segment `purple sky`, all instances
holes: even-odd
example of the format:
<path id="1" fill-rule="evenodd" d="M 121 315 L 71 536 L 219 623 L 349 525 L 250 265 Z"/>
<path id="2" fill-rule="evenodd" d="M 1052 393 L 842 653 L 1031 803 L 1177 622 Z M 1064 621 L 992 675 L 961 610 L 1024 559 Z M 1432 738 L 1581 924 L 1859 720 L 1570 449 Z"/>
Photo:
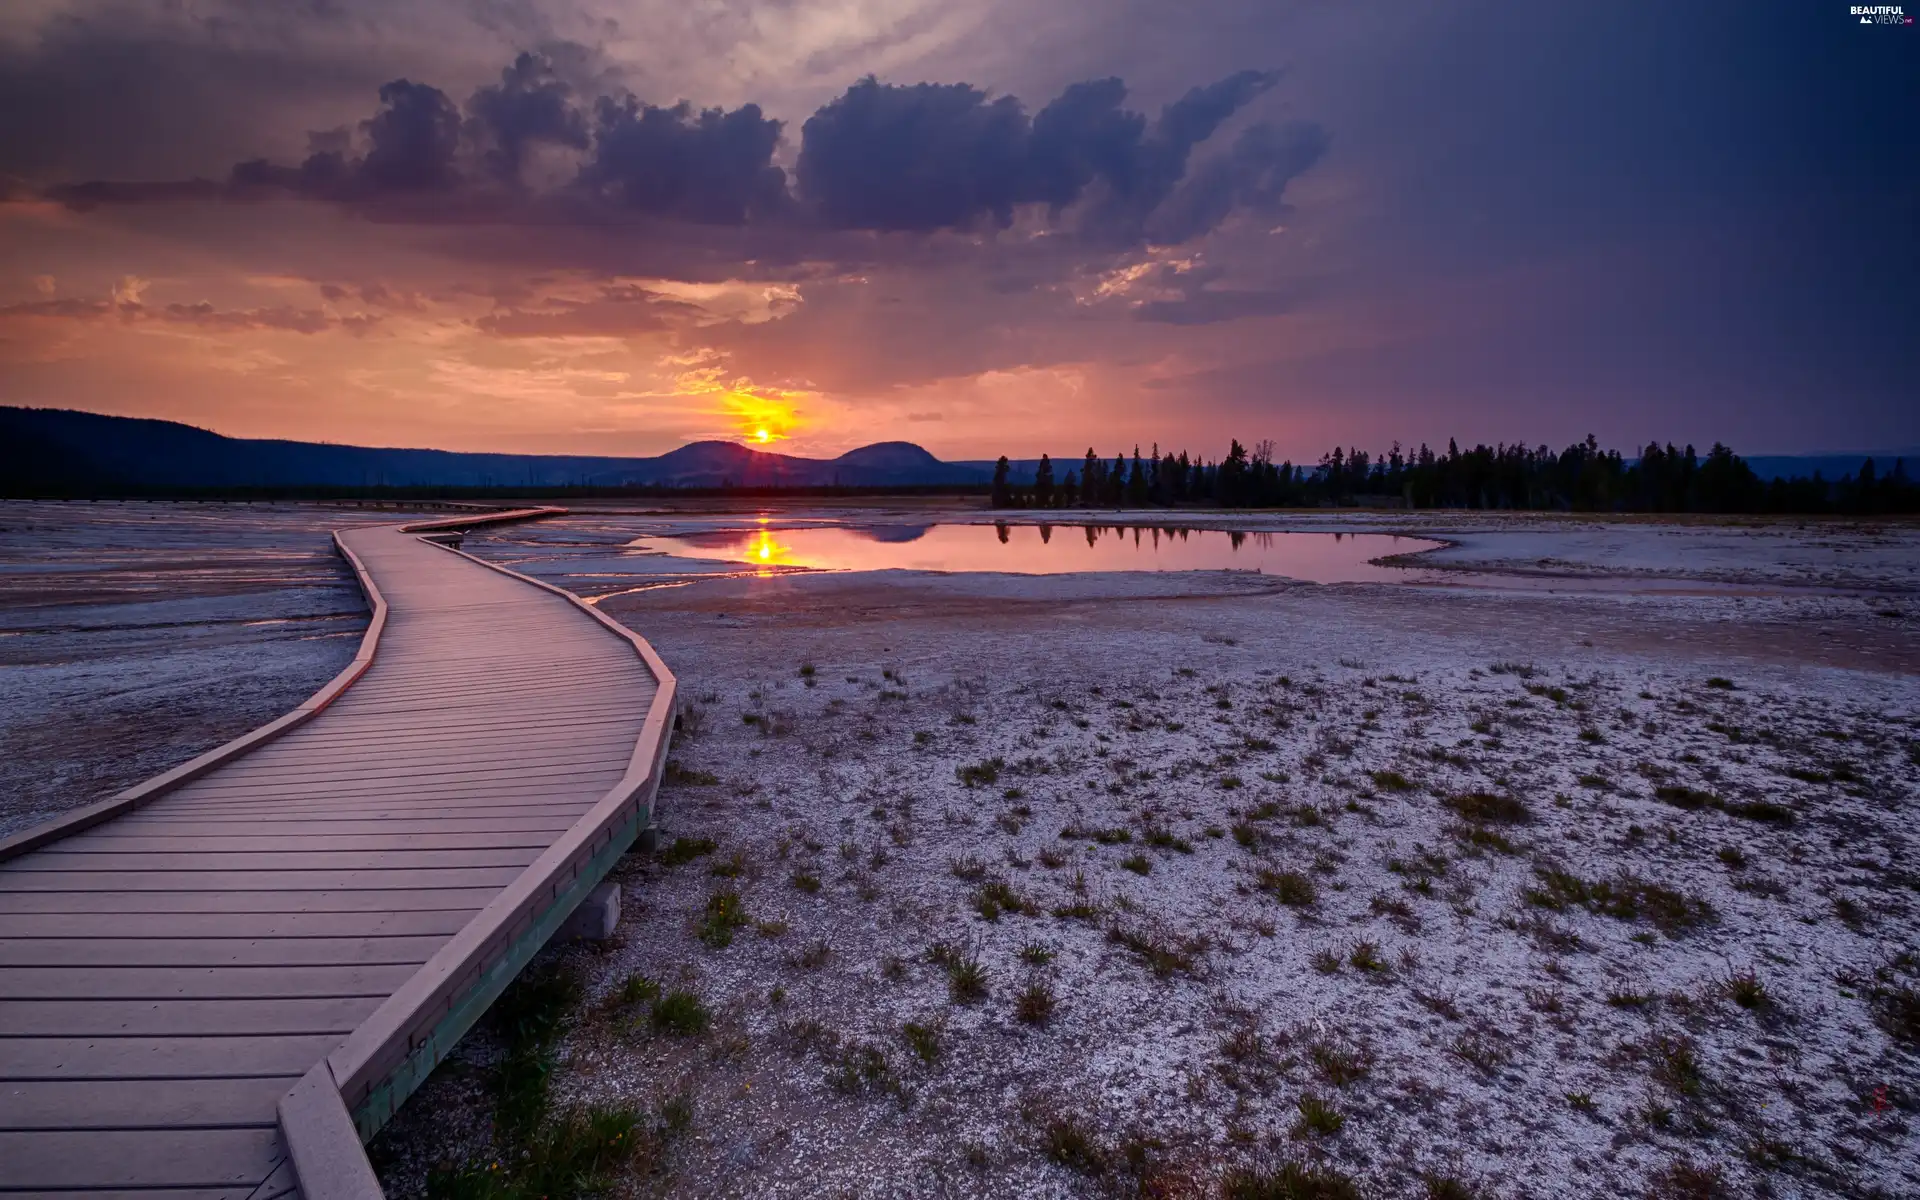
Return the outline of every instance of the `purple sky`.
<path id="1" fill-rule="evenodd" d="M 0 401 L 182 419 L 234 434 L 470 449 L 653 453 L 699 437 L 760 438 L 809 454 L 901 437 L 953 458 L 1159 443 L 1217 455 L 1232 435 L 1308 459 L 1336 443 L 1480 441 L 1726 442 L 1753 453 L 1920 445 L 1920 26 L 1860 26 L 1843 3 L 1291 3 L 1285 0 L 658 2 L 17 0 L 0 13 Z"/>

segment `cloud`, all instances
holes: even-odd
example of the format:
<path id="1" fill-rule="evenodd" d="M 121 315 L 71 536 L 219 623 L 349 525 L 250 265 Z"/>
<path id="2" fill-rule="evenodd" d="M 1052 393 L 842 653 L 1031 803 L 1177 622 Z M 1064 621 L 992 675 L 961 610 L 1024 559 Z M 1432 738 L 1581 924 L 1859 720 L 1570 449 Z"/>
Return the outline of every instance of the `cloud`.
<path id="1" fill-rule="evenodd" d="M 578 185 L 597 197 L 624 209 L 705 224 L 738 225 L 753 217 L 775 217 L 787 208 L 785 172 L 770 164 L 783 124 L 764 117 L 758 105 L 748 104 L 730 112 L 716 108 L 696 111 L 685 101 L 667 109 L 645 104 L 631 95 L 600 99 L 595 107 L 594 152 L 580 173 Z"/>
<path id="2" fill-rule="evenodd" d="M 817 110 L 803 125 L 793 180 L 774 161 L 785 126 L 750 102 L 733 109 L 651 105 L 624 91 L 585 103 L 544 54 L 522 53 L 462 106 L 436 86 L 401 77 L 379 86 L 377 111 L 355 125 L 309 133 L 307 155 L 295 164 L 255 158 L 234 165 L 226 180 L 96 181 L 53 186 L 46 194 L 70 207 L 251 199 L 282 193 L 357 207 L 385 219 L 429 223 L 492 221 L 584 227 L 615 225 L 631 215 L 700 225 L 766 227 L 804 238 L 839 232 L 921 232 L 1011 227 L 1022 208 L 1041 208 L 1056 230 L 1103 249 L 1204 236 L 1239 206 L 1275 210 L 1288 183 L 1324 153 L 1327 135 L 1311 124 L 1246 129 L 1231 150 L 1189 175 L 1189 158 L 1229 119 L 1275 83 L 1274 72 L 1241 71 L 1187 92 L 1152 119 L 1123 107 L 1128 90 L 1118 77 L 1073 84 L 1031 117 L 1016 96 L 992 96 L 968 83 L 889 85 L 868 76 Z M 529 163 L 545 147 L 570 158 L 558 173 L 530 179 Z"/>
<path id="3" fill-rule="evenodd" d="M 602 288 L 599 295 L 586 301 L 553 297 L 531 306 L 502 306 L 474 321 L 476 329 L 498 338 L 627 337 L 643 333 L 662 331 L 692 322 L 702 313 L 698 307 L 633 285 L 615 285 Z"/>
<path id="4" fill-rule="evenodd" d="M 587 118 L 575 103 L 572 88 L 555 74 L 552 62 L 545 57 L 524 52 L 502 71 L 500 83 L 478 89 L 468 104 L 470 135 L 481 146 L 481 157 L 487 174 L 504 183 L 519 184 L 526 156 L 533 146 L 545 144 L 585 151 L 590 144 Z"/>
<path id="5" fill-rule="evenodd" d="M 967 84 L 900 86 L 862 79 L 805 122 L 796 173 L 799 196 L 824 223 L 841 228 L 920 231 L 1011 226 L 1018 207 L 1042 204 L 1054 219 L 1085 199 L 1088 206 L 1071 226 L 1102 244 L 1131 245 L 1146 236 L 1151 220 L 1187 174 L 1190 155 L 1236 112 L 1274 84 L 1272 72 L 1242 71 L 1186 93 L 1152 121 L 1122 108 L 1127 88 L 1117 77 L 1072 85 L 1030 119 L 1014 96 L 993 97 Z M 1162 223 L 1184 240 L 1209 232 L 1241 201 L 1274 205 L 1289 180 L 1319 159 L 1328 141 L 1318 126 L 1299 124 L 1282 131 L 1264 125 L 1244 134 L 1224 167 L 1210 171 L 1205 189 L 1189 198 L 1178 218 Z"/>
<path id="6" fill-rule="evenodd" d="M 1281 199 L 1289 182 L 1315 165 L 1327 151 L 1329 137 L 1318 125 L 1297 122 L 1282 126 L 1260 123 L 1243 130 L 1230 151 L 1201 165 L 1185 183 L 1152 213 L 1145 226 L 1150 240 L 1162 244 L 1181 244 L 1215 228 L 1237 207 L 1268 216 L 1277 215 L 1282 208 Z"/>
<path id="7" fill-rule="evenodd" d="M 59 298 L 0 306 L 0 320 L 30 318 L 95 322 L 113 320 L 128 324 L 149 323 L 191 327 L 220 332 L 259 331 L 289 332 L 310 335 L 336 329 L 361 335 L 374 329 L 381 318 L 367 314 L 336 315 L 320 310 L 276 306 L 247 309 L 221 309 L 208 302 L 149 305 L 138 299 L 148 283 L 130 276 L 117 285 L 109 299 Z"/>
<path id="8" fill-rule="evenodd" d="M 868 76 L 817 112 L 804 125 L 796 175 L 801 195 L 828 225 L 845 228 L 922 231 L 967 226 L 984 217 L 1003 227 L 1011 223 L 1013 207 L 1027 199 L 1024 179 L 1030 123 L 1015 97 L 992 98 L 968 84 L 883 85 Z"/>
<path id="9" fill-rule="evenodd" d="M 1200 289 L 1179 300 L 1153 300 L 1145 302 L 1134 311 L 1137 319 L 1165 324 L 1187 326 L 1214 324 L 1255 316 L 1269 316 L 1283 314 L 1294 310 L 1302 299 L 1297 292 L 1286 289 Z"/>

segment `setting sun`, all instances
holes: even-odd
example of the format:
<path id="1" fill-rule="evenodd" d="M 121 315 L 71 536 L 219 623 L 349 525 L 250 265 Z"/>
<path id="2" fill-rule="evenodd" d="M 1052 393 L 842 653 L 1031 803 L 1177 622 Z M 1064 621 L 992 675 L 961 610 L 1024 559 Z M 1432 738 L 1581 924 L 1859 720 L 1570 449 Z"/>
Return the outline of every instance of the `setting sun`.
<path id="1" fill-rule="evenodd" d="M 721 411 L 731 420 L 737 437 L 753 445 L 766 446 L 774 442 L 787 440 L 797 431 L 801 423 L 799 410 L 794 403 L 797 394 L 747 387 L 743 381 L 736 381 L 735 386 L 719 391 Z"/>

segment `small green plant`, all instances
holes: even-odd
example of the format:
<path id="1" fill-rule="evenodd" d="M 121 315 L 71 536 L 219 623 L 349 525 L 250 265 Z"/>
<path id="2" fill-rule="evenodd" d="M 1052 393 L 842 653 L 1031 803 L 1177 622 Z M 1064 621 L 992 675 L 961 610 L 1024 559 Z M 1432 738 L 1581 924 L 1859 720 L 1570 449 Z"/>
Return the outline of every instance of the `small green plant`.
<path id="1" fill-rule="evenodd" d="M 943 1052 L 942 1039 L 943 1028 L 939 1022 L 910 1022 L 903 1024 L 903 1034 L 912 1052 L 924 1063 L 930 1066 L 938 1064 Z"/>
<path id="2" fill-rule="evenodd" d="M 935 960 L 945 967 L 948 978 L 950 999 L 957 1004 L 972 1004 L 984 999 L 989 992 L 988 971 L 980 961 L 977 950 L 970 946 L 955 947 L 939 944 L 945 953 Z"/>
<path id="3" fill-rule="evenodd" d="M 1327 1099 L 1311 1094 L 1301 1096 L 1297 1103 L 1299 1115 L 1294 1131 L 1297 1136 L 1331 1136 L 1340 1132 L 1346 1119 Z"/>
<path id="4" fill-rule="evenodd" d="M 1369 774 L 1375 786 L 1387 791 L 1402 792 L 1413 790 L 1414 784 L 1397 770 L 1376 770 Z"/>
<path id="5" fill-rule="evenodd" d="M 1389 969 L 1385 960 L 1381 958 L 1379 944 L 1370 940 L 1359 940 L 1352 946 L 1347 957 L 1349 962 L 1357 969 L 1372 974 L 1385 973 Z"/>
<path id="6" fill-rule="evenodd" d="M 678 866 L 713 852 L 717 846 L 711 839 L 680 837 L 675 839 L 667 849 L 661 853 L 661 861 L 667 866 Z"/>
<path id="7" fill-rule="evenodd" d="M 612 1001 L 616 1006 L 625 1008 L 651 1002 L 660 996 L 662 989 L 658 982 L 642 974 L 635 973 L 626 977 L 612 994 Z"/>
<path id="8" fill-rule="evenodd" d="M 1144 854 L 1136 853 L 1120 861 L 1121 868 L 1143 876 L 1149 875 L 1152 870 L 1152 863 Z"/>
<path id="9" fill-rule="evenodd" d="M 1115 922 L 1108 930 L 1109 940 L 1135 954 L 1156 977 L 1166 978 L 1177 972 L 1194 972 L 1200 955 L 1211 945 L 1205 938 L 1180 938 L 1154 925 L 1131 925 Z"/>
<path id="10" fill-rule="evenodd" d="M 690 1036 L 705 1032 L 711 1023 L 711 1013 L 696 994 L 683 990 L 674 990 L 665 993 L 654 1003 L 651 1014 L 652 1025 L 658 1030 L 676 1036 Z"/>
<path id="11" fill-rule="evenodd" d="M 955 768 L 956 778 L 969 789 L 984 785 L 990 785 L 996 782 L 1000 772 L 1005 766 L 1005 761 L 997 756 L 975 764 L 963 765 Z"/>
<path id="12" fill-rule="evenodd" d="M 1308 875 L 1295 871 L 1276 871 L 1263 867 L 1256 871 L 1256 887 L 1271 895 L 1282 904 L 1292 907 L 1310 907 L 1317 901 L 1317 890 L 1313 881 Z"/>
<path id="13" fill-rule="evenodd" d="M 1017 956 L 1025 963 L 1035 966 L 1044 966 L 1050 963 L 1056 956 L 1055 951 L 1040 942 L 1030 941 L 1021 947 Z"/>
<path id="14" fill-rule="evenodd" d="M 1769 1000 L 1767 989 L 1752 967 L 1731 970 L 1724 984 L 1727 995 L 1741 1008 L 1755 1010 L 1765 1007 Z"/>
<path id="15" fill-rule="evenodd" d="M 1323 1079 L 1337 1087 L 1344 1087 L 1364 1077 L 1370 1072 L 1372 1064 L 1370 1056 L 1360 1050 L 1323 1041 L 1312 1044 L 1307 1056 Z"/>
<path id="16" fill-rule="evenodd" d="M 1466 1183 L 1456 1178 L 1431 1171 L 1422 1174 L 1421 1178 L 1424 1191 L 1424 1200 L 1480 1200 L 1480 1193 Z"/>
<path id="17" fill-rule="evenodd" d="M 1735 690 L 1735 685 L 1731 679 L 1716 676 L 1706 679 L 1706 687 L 1723 690 Z"/>
<path id="18" fill-rule="evenodd" d="M 1070 1114 L 1053 1113 L 1044 1116 L 1040 1121 L 1042 1150 L 1047 1158 L 1058 1165 L 1086 1176 L 1102 1176 L 1109 1170 L 1109 1152 L 1100 1145 L 1094 1132 L 1083 1120 Z"/>
<path id="19" fill-rule="evenodd" d="M 1052 988 L 1043 980 L 1034 980 L 1017 995 L 1014 1008 L 1017 1019 L 1026 1024 L 1044 1025 L 1052 1018 L 1056 1007 L 1056 999 Z"/>
<path id="20" fill-rule="evenodd" d="M 698 923 L 697 932 L 701 941 L 716 949 L 723 949 L 731 944 L 735 931 L 749 923 L 750 919 L 740 895 L 731 889 L 711 893 Z"/>
<path id="21" fill-rule="evenodd" d="M 984 920 L 996 921 L 1003 912 L 1031 914 L 1038 913 L 1038 908 L 1019 895 L 1011 885 L 1004 881 L 995 880 L 982 884 L 975 893 L 974 906 Z"/>
<path id="22" fill-rule="evenodd" d="M 1518 824 L 1530 821 L 1531 814 L 1525 802 L 1516 797 L 1485 792 L 1471 792 L 1452 795 L 1445 798 L 1444 803 L 1465 820 L 1483 823 Z"/>
<path id="23" fill-rule="evenodd" d="M 720 782 L 719 778 L 710 772 L 687 768 L 676 760 L 670 759 L 662 771 L 662 784 L 669 786 L 714 786 Z"/>
<path id="24" fill-rule="evenodd" d="M 1655 788 L 1654 794 L 1657 799 L 1674 807 L 1690 811 L 1710 807 L 1718 807 L 1721 803 L 1720 799 L 1711 793 L 1678 785 L 1663 785 Z"/>
<path id="25" fill-rule="evenodd" d="M 1228 1172 L 1222 1182 L 1222 1200 L 1362 1200 L 1363 1194 L 1358 1184 L 1335 1165 L 1288 1162 L 1271 1169 L 1242 1168 Z"/>
<path id="26" fill-rule="evenodd" d="M 819 892 L 822 886 L 819 876 L 803 867 L 795 868 L 791 876 L 791 883 L 797 889 L 805 893 L 811 894 Z"/>
<path id="27" fill-rule="evenodd" d="M 1341 969 L 1342 959 L 1337 953 L 1327 949 L 1323 949 L 1315 952 L 1311 959 L 1311 964 L 1317 972 L 1327 975 L 1335 974 Z"/>

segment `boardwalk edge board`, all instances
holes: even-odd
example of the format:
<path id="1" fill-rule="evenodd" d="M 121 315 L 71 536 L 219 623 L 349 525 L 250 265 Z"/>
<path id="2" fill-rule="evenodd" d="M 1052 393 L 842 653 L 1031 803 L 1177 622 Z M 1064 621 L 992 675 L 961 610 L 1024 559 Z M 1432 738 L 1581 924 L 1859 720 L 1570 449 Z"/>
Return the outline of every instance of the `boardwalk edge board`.
<path id="1" fill-rule="evenodd" d="M 459 1040 L 650 824 L 652 803 L 664 766 L 675 700 L 676 678 L 646 641 L 575 594 L 479 558 L 441 540 L 423 539 L 445 551 L 565 599 L 633 649 L 658 685 L 623 778 L 362 1023 L 323 1061 L 338 1105 L 283 1104 L 279 1112 L 283 1135 L 290 1146 L 328 1136 L 322 1130 L 288 1128 L 288 1122 L 333 1124 L 344 1113 L 362 1141 L 370 1140 Z M 381 1193 L 372 1178 L 329 1172 L 311 1181 L 296 1159 L 304 1200 L 379 1200 Z M 511 519 L 532 519 L 565 511 L 552 509 L 512 514 Z"/>
<path id="2" fill-rule="evenodd" d="M 574 594 L 459 550 L 462 533 L 471 527 L 563 515 L 565 508 L 535 507 L 503 511 L 466 510 L 459 516 L 384 527 L 564 599 L 630 647 L 656 686 L 620 781 L 556 836 L 532 863 L 504 884 L 493 886 L 484 907 L 396 986 L 382 985 L 380 1002 L 282 1097 L 273 1116 L 283 1154 L 249 1200 L 298 1195 L 305 1200 L 384 1200 L 363 1148 L 634 843 L 648 831 L 670 737 L 677 681 L 647 642 Z M 333 543 L 352 568 L 371 608 L 372 616 L 352 662 L 293 711 L 139 785 L 0 841 L 1 863 L 127 814 L 274 740 L 320 715 L 371 668 L 389 621 L 388 602 L 365 564 L 336 529 Z M 21 909 L 27 921 L 40 906 Z M 82 920 L 91 907 L 74 905 Z"/>

